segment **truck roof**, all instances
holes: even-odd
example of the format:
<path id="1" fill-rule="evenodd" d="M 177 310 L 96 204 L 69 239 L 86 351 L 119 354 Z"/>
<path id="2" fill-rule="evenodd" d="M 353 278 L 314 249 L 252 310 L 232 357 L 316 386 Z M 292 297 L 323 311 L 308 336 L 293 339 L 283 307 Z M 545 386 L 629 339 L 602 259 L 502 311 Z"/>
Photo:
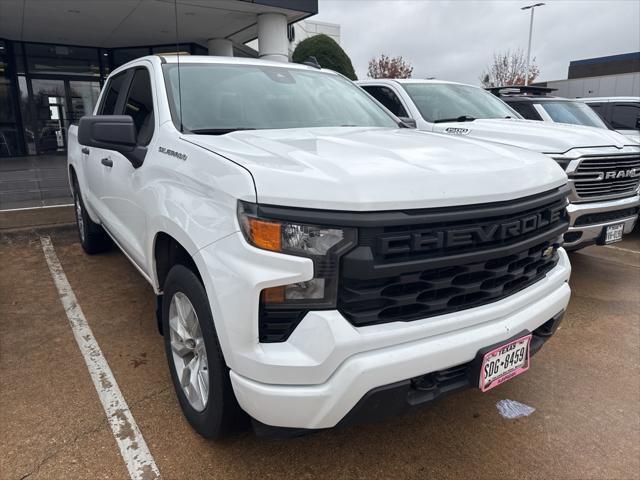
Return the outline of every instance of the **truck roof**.
<path id="1" fill-rule="evenodd" d="M 561 97 L 550 95 L 558 89 L 549 87 L 536 85 L 509 85 L 505 86 L 484 87 L 485 89 L 505 101 L 514 100 L 536 103 L 558 101 L 574 101 L 574 100 L 563 97 Z"/>
<path id="2" fill-rule="evenodd" d="M 478 88 L 482 88 L 474 85 L 465 84 L 463 83 L 443 80 L 435 79 L 368 79 L 364 80 L 359 80 L 354 83 L 366 85 L 366 84 L 385 83 L 413 84 L 450 84 L 470 86 Z"/>
<path id="3" fill-rule="evenodd" d="M 315 67 L 303 64 L 289 62 L 289 63 L 252 58 L 240 57 L 217 56 L 199 55 L 179 54 L 169 54 L 155 54 L 137 58 L 128 62 L 113 70 L 112 74 L 127 68 L 142 60 L 149 60 L 153 62 L 159 61 L 163 63 L 177 64 L 179 58 L 179 62 L 183 64 L 225 64 L 248 65 L 256 65 L 291 68 L 295 69 L 313 71 L 320 71 L 331 74 L 340 75 L 329 69 L 319 69 Z"/>
<path id="4" fill-rule="evenodd" d="M 640 102 L 640 97 L 628 96 L 614 96 L 610 97 L 586 97 L 578 98 L 578 100 L 588 103 L 591 102 L 596 102 L 600 103 L 602 102 L 606 103 L 611 102 Z"/>

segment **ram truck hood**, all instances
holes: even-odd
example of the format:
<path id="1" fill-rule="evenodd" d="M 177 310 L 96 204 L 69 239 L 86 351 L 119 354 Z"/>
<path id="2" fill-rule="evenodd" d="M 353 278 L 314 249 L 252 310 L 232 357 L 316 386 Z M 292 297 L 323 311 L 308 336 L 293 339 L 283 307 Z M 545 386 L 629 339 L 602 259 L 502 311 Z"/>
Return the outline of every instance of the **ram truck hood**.
<path id="1" fill-rule="evenodd" d="M 593 127 L 544 122 L 532 120 L 510 119 L 480 119 L 468 122 L 449 122 L 435 124 L 433 131 L 436 132 L 476 138 L 504 144 L 512 145 L 543 153 L 561 154 L 576 148 L 599 147 L 614 147 L 621 148 L 625 145 L 634 145 L 634 142 L 614 131 Z"/>
<path id="2" fill-rule="evenodd" d="M 464 139 L 403 129 L 339 127 L 333 128 L 300 128 L 296 129 L 239 131 L 223 135 L 184 135 L 183 139 L 236 163 L 247 169 L 254 178 L 258 203 L 287 206 L 354 211 L 373 211 L 450 206 L 502 201 L 523 197 L 550 190 L 566 183 L 566 174 L 555 162 L 540 154 L 518 148 L 470 139 Z"/>

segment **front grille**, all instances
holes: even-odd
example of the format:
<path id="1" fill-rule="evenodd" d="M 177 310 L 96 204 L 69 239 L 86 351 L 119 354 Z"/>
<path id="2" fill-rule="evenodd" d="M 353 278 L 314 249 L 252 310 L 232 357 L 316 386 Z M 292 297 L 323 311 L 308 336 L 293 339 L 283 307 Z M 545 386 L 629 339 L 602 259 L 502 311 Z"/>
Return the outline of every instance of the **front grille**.
<path id="1" fill-rule="evenodd" d="M 559 190 L 515 201 L 464 208 L 437 209 L 419 214 L 410 223 L 411 215 L 404 215 L 405 223 L 358 228 L 358 246 L 341 259 L 341 277 L 338 294 L 338 309 L 355 327 L 397 321 L 409 321 L 458 311 L 497 301 L 533 284 L 543 278 L 558 262 L 556 239 L 568 229 L 568 220 L 565 210 L 567 189 Z M 504 226 L 522 225 L 521 231 L 516 236 L 482 235 L 477 232 L 499 232 Z M 453 242 L 436 242 L 438 238 L 461 238 L 467 241 Z M 535 228 L 525 228 L 524 225 L 534 225 L 533 218 L 539 219 Z"/>
<path id="2" fill-rule="evenodd" d="M 489 303 L 510 295 L 536 282 L 545 276 L 558 263 L 558 255 L 554 247 L 550 254 L 548 248 L 553 245 L 547 241 L 522 251 L 488 260 L 421 271 L 413 271 L 390 277 L 368 280 L 344 279 L 340 299 L 340 310 L 354 325 L 361 326 L 396 321 L 408 321 L 457 311 Z"/>
<path id="3" fill-rule="evenodd" d="M 588 157 L 581 160 L 575 172 L 570 175 L 573 182 L 576 194 L 580 199 L 589 200 L 604 198 L 613 198 L 633 195 L 637 190 L 640 183 L 640 155 L 628 155 Z"/>

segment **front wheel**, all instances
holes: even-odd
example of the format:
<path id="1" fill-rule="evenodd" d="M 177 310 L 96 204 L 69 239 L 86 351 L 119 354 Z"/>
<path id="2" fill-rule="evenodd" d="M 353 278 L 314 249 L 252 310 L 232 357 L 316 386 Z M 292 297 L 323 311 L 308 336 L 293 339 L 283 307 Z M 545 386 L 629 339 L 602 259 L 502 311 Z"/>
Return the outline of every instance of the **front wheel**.
<path id="1" fill-rule="evenodd" d="M 232 431 L 240 412 L 229 378 L 229 371 L 224 361 L 217 337 L 206 293 L 200 280 L 191 270 L 182 265 L 175 265 L 170 271 L 165 282 L 163 295 L 162 320 L 166 353 L 175 390 L 184 415 L 195 430 L 204 437 L 214 439 L 219 438 Z"/>

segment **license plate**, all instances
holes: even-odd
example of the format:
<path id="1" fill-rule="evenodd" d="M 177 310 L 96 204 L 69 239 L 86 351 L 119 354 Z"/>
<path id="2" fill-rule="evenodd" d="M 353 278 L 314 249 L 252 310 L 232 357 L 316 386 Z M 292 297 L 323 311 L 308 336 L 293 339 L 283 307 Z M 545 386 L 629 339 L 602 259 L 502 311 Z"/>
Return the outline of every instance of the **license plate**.
<path id="1" fill-rule="evenodd" d="M 611 225 L 606 227 L 605 243 L 608 244 L 616 242 L 621 241 L 623 236 L 624 224 L 617 224 L 615 225 Z"/>
<path id="2" fill-rule="evenodd" d="M 485 392 L 524 372 L 529 369 L 530 360 L 529 349 L 532 336 L 533 335 L 529 334 L 495 348 L 484 355 L 481 367 L 479 388 Z"/>

